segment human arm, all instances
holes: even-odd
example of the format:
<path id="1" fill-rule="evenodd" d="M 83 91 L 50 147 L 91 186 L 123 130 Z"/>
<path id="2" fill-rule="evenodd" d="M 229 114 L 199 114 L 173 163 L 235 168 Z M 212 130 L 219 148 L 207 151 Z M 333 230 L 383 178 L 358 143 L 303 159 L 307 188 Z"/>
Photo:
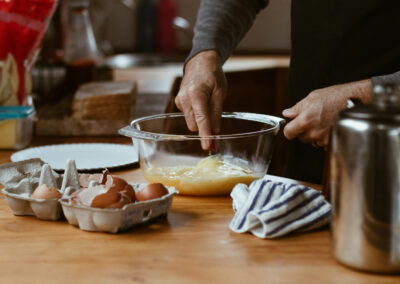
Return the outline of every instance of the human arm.
<path id="1" fill-rule="evenodd" d="M 284 127 L 284 134 L 288 140 L 298 138 L 303 142 L 310 142 L 321 147 L 325 147 L 329 144 L 330 131 L 333 121 L 338 112 L 346 107 L 348 99 L 353 98 L 358 98 L 364 103 L 372 102 L 372 79 L 366 79 L 366 80 L 336 85 L 312 91 L 308 96 L 292 107 L 283 111 L 283 116 L 292 120 Z"/>
<path id="2" fill-rule="evenodd" d="M 222 110 L 223 101 L 226 96 L 226 92 L 227 86 L 225 77 L 222 70 L 222 65 L 230 55 L 251 26 L 257 13 L 268 4 L 268 0 L 251 0 L 247 1 L 235 0 L 203 0 L 198 14 L 198 18 L 196 23 L 192 49 L 186 61 L 181 87 L 175 101 L 178 108 L 184 113 L 187 124 L 190 130 L 195 131 L 199 130 L 199 136 L 208 136 L 219 131 L 219 123 Z M 209 149 L 210 145 L 210 141 L 203 141 L 202 145 L 204 149 Z"/>
<path id="3" fill-rule="evenodd" d="M 329 142 L 330 129 L 334 118 L 338 112 L 346 107 L 348 98 L 358 98 L 364 103 L 371 103 L 373 99 L 373 89 L 375 85 L 390 84 L 400 84 L 400 71 L 392 74 L 377 76 L 365 80 L 343 84 L 336 85 L 329 87 L 313 91 L 305 98 L 292 107 L 283 111 L 283 116 L 293 120 L 288 123 L 284 129 L 284 134 L 287 139 L 299 138 L 303 142 L 311 142 L 315 146 L 326 147 Z"/>
<path id="4" fill-rule="evenodd" d="M 202 0 L 198 13 L 196 22 L 192 48 L 185 62 L 187 62 L 198 53 L 207 50 L 214 50 L 218 52 L 221 58 L 223 64 L 234 50 L 240 41 L 251 27 L 256 16 L 259 11 L 267 6 L 269 0 L 218 0 Z"/>
<path id="5" fill-rule="evenodd" d="M 212 133 L 219 133 L 219 127 L 223 101 L 226 95 L 227 84 L 225 76 L 222 70 L 222 60 L 219 54 L 213 50 L 207 50 L 198 54 L 189 61 L 186 65 L 186 70 L 180 88 L 180 90 L 175 100 L 176 106 L 184 113 L 187 126 L 192 131 L 198 131 L 201 137 L 212 135 Z M 209 140 L 202 140 L 202 148 L 209 149 L 211 145 Z"/>

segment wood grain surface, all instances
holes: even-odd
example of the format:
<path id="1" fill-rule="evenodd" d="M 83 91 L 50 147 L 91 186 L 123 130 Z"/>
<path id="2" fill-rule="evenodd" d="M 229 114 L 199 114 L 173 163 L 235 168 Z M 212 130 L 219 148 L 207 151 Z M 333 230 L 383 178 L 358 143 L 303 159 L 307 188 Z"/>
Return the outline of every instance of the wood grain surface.
<path id="1" fill-rule="evenodd" d="M 229 230 L 229 224 L 233 216 L 232 204 L 230 197 L 214 198 L 202 198 L 179 196 L 175 197 L 171 210 L 167 218 L 159 219 L 150 224 L 142 225 L 120 234 L 90 233 L 70 225 L 64 220 L 55 222 L 43 221 L 30 217 L 13 216 L 1 194 L 0 199 L 0 283 L 7 283 L 250 283 L 400 283 L 400 277 L 367 274 L 351 270 L 337 263 L 331 253 L 329 230 L 325 230 L 288 236 L 280 239 L 268 240 L 259 239 L 250 234 L 236 234 Z M 139 169 L 126 169 L 114 173 L 120 175 L 131 182 L 142 182 L 144 179 Z M 11 151 L 0 151 L 0 163 L 8 162 Z M 129 139 L 109 140 L 93 139 L 89 141 L 129 143 Z M 44 139 L 33 144 L 60 143 L 56 140 Z M 66 142 L 77 142 L 88 141 L 75 138 L 62 140 Z"/>

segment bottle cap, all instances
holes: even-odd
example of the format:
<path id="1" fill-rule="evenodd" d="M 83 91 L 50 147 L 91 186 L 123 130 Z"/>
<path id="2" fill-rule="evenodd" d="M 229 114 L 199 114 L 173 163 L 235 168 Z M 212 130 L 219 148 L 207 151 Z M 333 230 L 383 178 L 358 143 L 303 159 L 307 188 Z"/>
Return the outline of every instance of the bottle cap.
<path id="1" fill-rule="evenodd" d="M 68 4 L 70 8 L 88 8 L 89 6 L 89 1 L 87 0 L 73 0 L 69 1 L 69 4 Z"/>

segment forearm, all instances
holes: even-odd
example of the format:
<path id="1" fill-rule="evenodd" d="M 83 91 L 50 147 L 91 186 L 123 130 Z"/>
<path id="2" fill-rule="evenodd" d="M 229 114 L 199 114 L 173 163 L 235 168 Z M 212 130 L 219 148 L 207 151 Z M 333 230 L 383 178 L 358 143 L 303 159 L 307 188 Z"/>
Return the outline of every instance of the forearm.
<path id="1" fill-rule="evenodd" d="M 249 0 L 245 1 L 241 0 L 203 0 L 198 13 L 192 49 L 188 57 L 187 61 L 200 52 L 207 50 L 216 50 L 219 54 L 224 63 L 250 28 L 258 12 L 268 4 L 268 0 Z"/>
<path id="2" fill-rule="evenodd" d="M 399 84 L 400 86 L 400 71 L 395 73 L 386 75 L 373 77 L 371 78 L 372 84 L 373 87 L 377 85 L 388 84 Z"/>
<path id="3" fill-rule="evenodd" d="M 347 102 L 350 98 L 358 98 L 364 103 L 370 103 L 372 100 L 372 84 L 370 79 L 335 85 L 321 89 L 314 90 L 306 97 L 294 106 L 283 111 L 283 116 L 292 120 L 284 127 L 284 134 L 289 139 L 299 138 L 302 142 L 312 142 L 320 147 L 328 145 L 331 126 L 334 119 L 339 111 L 346 108 Z"/>
<path id="4" fill-rule="evenodd" d="M 357 98 L 361 100 L 364 103 L 371 103 L 373 99 L 373 94 L 372 90 L 373 90 L 372 80 L 370 79 L 367 79 L 363 80 L 351 83 L 348 84 L 349 91 L 344 93 L 347 94 L 347 99 L 353 98 Z"/>

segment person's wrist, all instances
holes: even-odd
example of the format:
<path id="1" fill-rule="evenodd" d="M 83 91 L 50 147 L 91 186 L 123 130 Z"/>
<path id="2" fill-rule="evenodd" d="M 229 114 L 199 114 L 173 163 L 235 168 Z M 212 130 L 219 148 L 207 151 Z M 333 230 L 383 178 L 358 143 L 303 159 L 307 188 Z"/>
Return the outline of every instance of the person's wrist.
<path id="1" fill-rule="evenodd" d="M 354 90 L 351 97 L 360 99 L 363 103 L 371 103 L 373 99 L 372 84 L 372 83 L 371 79 L 366 79 L 361 81 L 355 82 L 354 87 L 353 85 Z"/>
<path id="2" fill-rule="evenodd" d="M 185 72 L 200 65 L 202 66 L 206 65 L 216 69 L 217 68 L 221 68 L 222 66 L 222 60 L 218 52 L 214 50 L 207 50 L 199 53 L 192 57 L 186 64 L 185 68 Z"/>

